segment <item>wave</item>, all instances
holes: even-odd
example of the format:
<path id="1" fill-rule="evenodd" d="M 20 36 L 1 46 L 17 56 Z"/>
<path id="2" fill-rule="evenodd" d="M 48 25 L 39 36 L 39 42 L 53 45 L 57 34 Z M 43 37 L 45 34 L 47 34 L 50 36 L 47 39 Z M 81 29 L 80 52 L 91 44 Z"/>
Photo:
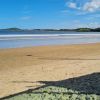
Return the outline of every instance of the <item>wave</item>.
<path id="1" fill-rule="evenodd" d="M 14 35 L 10 34 L 8 35 L 0 35 L 0 40 L 12 40 L 25 39 L 75 39 L 79 38 L 77 39 L 81 38 L 79 39 L 84 38 L 100 38 L 100 34 L 29 34 L 25 35 L 27 34 L 19 35 L 20 34 Z"/>
<path id="2" fill-rule="evenodd" d="M 30 36 L 81 36 L 79 35 L 84 36 L 97 36 L 95 35 L 100 36 L 100 34 L 21 34 L 23 35 L 18 34 L 14 35 L 16 34 L 11 35 L 13 34 L 8 34 L 6 35 L 0 35 L 0 37 L 21 37 L 25 36 L 23 37 L 27 36 L 25 37 Z"/>

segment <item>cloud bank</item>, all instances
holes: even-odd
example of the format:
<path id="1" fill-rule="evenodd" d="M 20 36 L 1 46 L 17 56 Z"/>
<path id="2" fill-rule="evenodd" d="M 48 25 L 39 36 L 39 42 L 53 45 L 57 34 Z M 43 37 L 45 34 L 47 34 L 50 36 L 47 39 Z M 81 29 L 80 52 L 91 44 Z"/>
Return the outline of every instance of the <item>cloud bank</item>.
<path id="1" fill-rule="evenodd" d="M 70 8 L 80 10 L 90 12 L 94 12 L 100 10 L 100 0 L 92 0 L 88 1 L 81 5 L 81 6 L 76 3 L 78 2 L 70 2 L 66 5 Z M 81 2 L 81 1 L 80 0 L 80 2 Z"/>

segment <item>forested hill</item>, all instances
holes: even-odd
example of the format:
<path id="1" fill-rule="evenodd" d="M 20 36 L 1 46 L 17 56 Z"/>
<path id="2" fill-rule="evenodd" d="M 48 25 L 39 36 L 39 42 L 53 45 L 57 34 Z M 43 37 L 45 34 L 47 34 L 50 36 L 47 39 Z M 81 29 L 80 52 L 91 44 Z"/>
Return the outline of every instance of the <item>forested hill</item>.
<path id="1" fill-rule="evenodd" d="M 8 28 L 6 29 L 0 29 L 0 30 L 7 31 L 69 31 L 82 32 L 100 32 L 100 28 L 93 28 L 95 29 L 89 28 L 84 28 L 70 29 L 65 28 L 67 29 L 32 29 L 28 30 L 30 29 L 26 29 L 14 28 Z"/>

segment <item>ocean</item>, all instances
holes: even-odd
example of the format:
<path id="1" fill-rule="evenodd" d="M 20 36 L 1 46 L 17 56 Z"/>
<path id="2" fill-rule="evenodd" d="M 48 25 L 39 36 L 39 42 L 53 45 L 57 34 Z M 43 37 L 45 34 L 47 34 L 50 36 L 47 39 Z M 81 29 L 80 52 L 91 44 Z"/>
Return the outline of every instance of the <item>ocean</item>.
<path id="1" fill-rule="evenodd" d="M 56 31 L 24 31 L 20 32 L 6 31 L 0 31 L 0 49 L 7 48 L 14 48 L 27 47 L 38 46 L 53 45 L 64 45 L 68 44 L 66 45 L 73 44 L 81 44 L 92 43 L 96 43 L 100 42 L 100 32 L 72 32 Z"/>

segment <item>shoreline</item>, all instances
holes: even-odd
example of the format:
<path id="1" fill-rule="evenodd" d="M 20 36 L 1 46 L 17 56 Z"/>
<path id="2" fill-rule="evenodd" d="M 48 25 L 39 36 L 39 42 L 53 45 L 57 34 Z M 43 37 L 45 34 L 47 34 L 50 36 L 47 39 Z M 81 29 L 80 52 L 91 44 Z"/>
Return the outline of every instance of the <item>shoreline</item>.
<path id="1" fill-rule="evenodd" d="M 73 46 L 77 45 L 75 46 L 80 45 L 87 45 L 100 44 L 100 42 L 95 42 L 97 43 L 92 42 L 94 43 L 80 43 L 76 44 L 78 43 L 72 44 L 57 44 L 51 45 L 53 44 L 49 45 L 42 45 L 38 46 L 40 45 L 35 46 L 31 46 L 27 47 L 26 46 L 24 47 L 20 47 L 8 48 L 0 48 L 0 51 L 5 50 L 9 50 L 13 49 L 11 50 L 16 49 L 20 49 L 33 48 L 38 47 L 36 48 L 41 47 L 52 47 L 65 46 Z"/>
<path id="2" fill-rule="evenodd" d="M 67 79 L 75 77 L 93 73 L 96 72 L 100 72 L 100 43 L 90 43 L 88 44 L 80 44 L 62 45 L 43 46 L 26 47 L 22 48 L 18 48 L 0 49 L 0 92 L 0 97 L 2 97 L 17 93 L 31 88 L 27 86 L 32 86 L 32 88 L 35 88 L 42 85 L 43 84 L 39 84 L 38 81 L 55 81 Z"/>
<path id="3" fill-rule="evenodd" d="M 0 39 L 0 49 L 13 48 L 17 48 L 30 47 L 35 46 L 33 47 L 40 46 L 59 45 L 65 45 L 78 44 L 82 44 L 95 43 L 99 43 L 100 41 L 100 34 L 41 34 L 39 35 L 37 34 L 33 36 L 31 35 L 28 36 L 27 34 L 25 35 L 8 35 L 4 37 L 3 36 L 5 35 L 0 35 L 1 36 Z"/>

